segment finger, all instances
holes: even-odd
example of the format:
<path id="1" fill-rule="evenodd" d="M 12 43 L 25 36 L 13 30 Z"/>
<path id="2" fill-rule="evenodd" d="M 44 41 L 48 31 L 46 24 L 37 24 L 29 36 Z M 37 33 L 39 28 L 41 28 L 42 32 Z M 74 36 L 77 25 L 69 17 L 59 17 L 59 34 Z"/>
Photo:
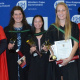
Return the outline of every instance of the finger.
<path id="1" fill-rule="evenodd" d="M 53 61 L 55 60 L 50 60 L 49 58 L 49 62 Z"/>
<path id="2" fill-rule="evenodd" d="M 15 45 L 14 43 L 13 46 Z"/>

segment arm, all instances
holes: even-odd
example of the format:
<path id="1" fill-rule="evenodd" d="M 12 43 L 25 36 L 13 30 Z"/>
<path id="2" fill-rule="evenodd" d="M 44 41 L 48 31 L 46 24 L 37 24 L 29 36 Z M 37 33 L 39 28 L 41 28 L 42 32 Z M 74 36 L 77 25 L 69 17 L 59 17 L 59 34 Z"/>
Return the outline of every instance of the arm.
<path id="1" fill-rule="evenodd" d="M 53 36 L 54 32 L 54 27 L 52 26 L 51 25 L 46 33 L 46 42 L 48 39 L 50 43 L 53 44 L 54 42 L 54 34 Z"/>
<path id="2" fill-rule="evenodd" d="M 0 41 L 0 56 L 6 48 L 7 46 L 7 41 L 8 40 L 4 39 Z"/>
<path id="3" fill-rule="evenodd" d="M 70 55 L 68 58 L 62 60 L 64 61 L 60 64 L 64 66 L 68 64 L 75 54 L 78 48 L 78 44 L 75 40 L 74 43 L 74 45 Z"/>
<path id="4" fill-rule="evenodd" d="M 72 59 L 76 52 L 78 48 L 78 44 L 75 40 L 74 42 L 74 45 L 71 53 L 69 57 L 71 59 Z"/>
<path id="5" fill-rule="evenodd" d="M 68 64 L 68 63 L 73 57 L 75 55 L 78 48 L 78 44 L 79 44 L 77 41 L 73 40 L 73 48 L 70 55 L 67 59 L 63 59 L 63 61 L 62 65 L 64 66 Z M 73 37 L 77 39 L 78 41 L 79 39 L 79 29 L 77 24 L 73 23 L 72 24 L 72 33 L 71 33 Z"/>
<path id="6" fill-rule="evenodd" d="M 7 42 L 5 34 L 2 26 L 0 26 L 0 54 L 2 54 L 4 50 L 5 50 L 7 46 Z"/>

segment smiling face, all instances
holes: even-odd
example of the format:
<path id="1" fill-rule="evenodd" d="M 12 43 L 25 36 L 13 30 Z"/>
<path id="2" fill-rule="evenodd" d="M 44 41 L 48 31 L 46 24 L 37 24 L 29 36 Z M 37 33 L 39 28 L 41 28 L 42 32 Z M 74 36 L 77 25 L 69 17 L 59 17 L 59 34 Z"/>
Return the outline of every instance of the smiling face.
<path id="1" fill-rule="evenodd" d="M 41 30 L 41 28 L 43 24 L 41 17 L 36 17 L 34 20 L 34 26 L 36 30 Z"/>
<path id="2" fill-rule="evenodd" d="M 21 23 L 22 19 L 23 19 L 23 15 L 21 11 L 19 10 L 15 10 L 13 16 L 12 16 L 16 24 L 17 23 Z"/>
<path id="3" fill-rule="evenodd" d="M 66 20 L 67 12 L 66 7 L 63 5 L 58 5 L 56 14 L 60 21 L 61 20 Z"/>

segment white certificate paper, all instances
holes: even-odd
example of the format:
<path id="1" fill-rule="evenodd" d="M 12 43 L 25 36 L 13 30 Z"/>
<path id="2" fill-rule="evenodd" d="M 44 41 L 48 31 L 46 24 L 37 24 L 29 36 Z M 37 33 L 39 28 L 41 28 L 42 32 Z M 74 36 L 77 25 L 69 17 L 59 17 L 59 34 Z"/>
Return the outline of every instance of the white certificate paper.
<path id="1" fill-rule="evenodd" d="M 57 57 L 57 60 L 68 58 L 71 53 L 72 49 L 72 44 L 71 39 L 67 39 L 69 40 L 65 40 L 55 41 L 55 44 L 51 46 L 55 56 Z"/>

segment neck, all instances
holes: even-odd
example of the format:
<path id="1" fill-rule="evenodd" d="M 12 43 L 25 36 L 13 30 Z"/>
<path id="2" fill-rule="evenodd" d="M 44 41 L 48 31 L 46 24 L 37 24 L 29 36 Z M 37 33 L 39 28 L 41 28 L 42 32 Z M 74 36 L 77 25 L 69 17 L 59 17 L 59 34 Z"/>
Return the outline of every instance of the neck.
<path id="1" fill-rule="evenodd" d="M 35 33 L 38 33 L 42 31 L 40 29 L 36 29 Z"/>
<path id="2" fill-rule="evenodd" d="M 21 23 L 16 23 L 13 25 L 15 28 L 19 28 L 23 26 L 23 24 Z"/>
<path id="3" fill-rule="evenodd" d="M 65 20 L 60 20 L 60 24 L 63 28 L 65 24 Z"/>

